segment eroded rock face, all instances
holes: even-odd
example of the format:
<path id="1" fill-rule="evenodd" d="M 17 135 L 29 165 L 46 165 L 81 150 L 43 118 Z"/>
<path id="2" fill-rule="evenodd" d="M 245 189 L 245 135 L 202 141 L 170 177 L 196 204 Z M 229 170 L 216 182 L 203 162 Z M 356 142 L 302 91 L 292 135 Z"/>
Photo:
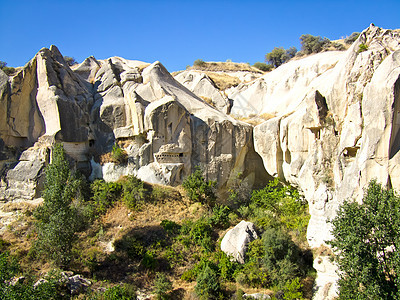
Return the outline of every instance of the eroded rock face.
<path id="1" fill-rule="evenodd" d="M 267 172 L 299 187 L 308 201 L 311 217 L 308 228 L 307 238 L 311 247 L 317 248 L 331 238 L 329 219 L 334 217 L 340 204 L 353 199 L 361 201 L 364 188 L 372 178 L 399 191 L 400 185 L 398 168 L 400 143 L 399 133 L 400 49 L 400 36 L 399 32 L 379 28 L 371 25 L 346 52 L 339 53 L 329 52 L 315 55 L 297 61 L 289 62 L 252 84 L 239 87 L 232 99 L 238 99 L 231 112 L 246 115 L 248 111 L 241 111 L 240 107 L 250 103 L 257 113 L 270 113 L 272 118 L 254 128 L 255 149 L 262 156 Z M 335 282 L 334 266 L 325 267 L 324 259 L 321 260 L 319 273 L 325 280 L 317 280 L 317 288 L 316 299 L 325 299 L 334 297 Z M 366 45 L 369 49 L 360 53 L 360 44 Z"/>
<path id="2" fill-rule="evenodd" d="M 114 57 L 99 61 L 91 56 L 71 70 L 56 47 L 42 49 L 17 75 L 10 77 L 0 72 L 0 137 L 6 146 L 31 147 L 42 137 L 47 137 L 54 142 L 62 142 L 67 153 L 75 162 L 75 167 L 85 172 L 93 170 L 90 178 L 103 177 L 107 180 L 117 180 L 120 175 L 134 174 L 148 182 L 175 185 L 180 184 L 185 177 L 191 173 L 194 166 L 201 165 L 207 179 L 216 180 L 220 189 L 224 190 L 237 173 L 242 173 L 250 184 L 256 183 L 261 174 L 266 175 L 261 163 L 261 158 L 254 152 L 252 126 L 240 122 L 215 109 L 175 80 L 159 61 L 151 64 Z M 17 197 L 10 197 L 13 186 L 19 190 L 23 187 L 17 184 L 29 163 L 35 174 L 26 179 L 33 182 L 46 162 L 37 165 L 31 160 L 27 161 L 21 158 L 16 168 L 3 177 L 0 189 L 4 199 Z M 100 166 L 94 161 L 97 156 L 110 151 L 115 142 L 120 143 L 128 155 L 128 163 L 121 165 L 106 163 Z M 47 153 L 51 144 L 38 143 L 35 147 Z M 245 168 L 246 160 L 251 167 Z M 36 189 L 34 185 L 27 190 Z M 23 186 L 28 187 L 25 179 Z M 221 93 L 221 101 L 225 101 Z"/>

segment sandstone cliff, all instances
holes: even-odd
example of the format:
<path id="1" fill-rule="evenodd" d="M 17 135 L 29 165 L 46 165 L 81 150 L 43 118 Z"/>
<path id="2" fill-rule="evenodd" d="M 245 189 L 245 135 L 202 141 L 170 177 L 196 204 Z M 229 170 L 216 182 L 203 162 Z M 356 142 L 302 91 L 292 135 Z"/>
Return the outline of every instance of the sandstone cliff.
<path id="1" fill-rule="evenodd" d="M 43 49 L 23 68 L 11 78 L 0 72 L 0 136 L 3 148 L 18 147 L 26 150 L 20 157 L 17 165 L 11 163 L 13 158 L 6 155 L 8 160 L 2 160 L 2 176 L 0 198 L 9 200 L 21 198 L 30 199 L 37 194 L 36 186 L 44 165 L 49 159 L 47 148 L 57 141 L 62 142 L 67 152 L 75 162 L 76 167 L 94 178 L 103 177 L 107 180 L 116 180 L 122 175 L 133 174 L 149 182 L 175 185 L 181 183 L 183 178 L 190 174 L 194 166 L 202 166 L 206 178 L 217 181 L 221 192 L 225 189 L 229 181 L 234 179 L 239 172 L 243 174 L 250 185 L 265 180 L 266 174 L 262 166 L 260 157 L 254 152 L 252 127 L 238 121 L 214 108 L 176 81 L 159 62 L 151 64 L 114 57 L 100 61 L 91 56 L 72 70 L 66 63 L 56 46 L 49 49 Z M 96 158 L 110 150 L 117 141 L 122 142 L 128 154 L 128 162 L 122 165 L 112 163 L 98 164 Z M 23 176 L 31 164 L 31 176 Z M 26 153 L 44 153 L 40 155 L 30 155 Z"/>
<path id="2" fill-rule="evenodd" d="M 266 170 L 270 174 L 299 187 L 308 201 L 311 215 L 307 235 L 310 246 L 316 248 L 331 238 L 329 220 L 334 217 L 338 207 L 343 201 L 362 200 L 363 189 L 371 179 L 376 179 L 384 184 L 399 190 L 400 186 L 398 165 L 400 144 L 398 134 L 399 129 L 400 49 L 400 35 L 398 31 L 385 30 L 372 25 L 363 31 L 355 43 L 345 52 L 325 52 L 287 63 L 252 83 L 242 85 L 233 90 L 230 96 L 233 100 L 232 114 L 241 115 L 268 113 L 274 117 L 254 128 L 255 149 L 262 156 Z M 317 287 L 319 291 L 315 298 L 326 299 L 334 296 L 335 268 L 326 258 L 317 257 L 314 265 L 318 272 Z M 366 52 L 362 50 L 361 43 L 367 47 Z"/>

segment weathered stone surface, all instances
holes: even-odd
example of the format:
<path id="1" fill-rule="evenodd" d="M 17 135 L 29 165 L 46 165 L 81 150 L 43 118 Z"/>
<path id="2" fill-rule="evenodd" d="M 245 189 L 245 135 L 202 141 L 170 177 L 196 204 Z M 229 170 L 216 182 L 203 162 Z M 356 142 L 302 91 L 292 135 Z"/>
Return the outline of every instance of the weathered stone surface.
<path id="1" fill-rule="evenodd" d="M 175 76 L 175 79 L 195 94 L 201 97 L 204 101 L 211 101 L 214 106 L 221 111 L 228 113 L 230 110 L 230 104 L 229 100 L 215 85 L 212 81 L 206 74 L 194 71 L 184 71 Z"/>
<path id="2" fill-rule="evenodd" d="M 315 247 L 325 244 L 331 237 L 329 220 L 335 216 L 338 206 L 345 201 L 357 200 L 362 201 L 363 189 L 371 179 L 375 179 L 396 189 L 400 190 L 399 170 L 398 166 L 400 144 L 398 136 L 400 115 L 399 93 L 400 89 L 400 33 L 382 29 L 371 25 L 346 52 L 339 53 L 333 52 L 321 53 L 300 60 L 289 62 L 250 84 L 239 86 L 231 95 L 235 102 L 232 109 L 233 114 L 243 115 L 268 113 L 276 116 L 257 126 L 254 131 L 255 150 L 262 156 L 267 172 L 299 187 L 308 201 L 311 217 L 308 227 L 307 236 L 310 246 Z M 326 281 L 317 280 L 316 299 L 331 299 L 335 293 L 335 266 L 327 266 L 328 262 L 321 257 L 322 271 L 317 271 Z M 360 43 L 369 46 L 367 51 L 359 52 Z"/>
<path id="3" fill-rule="evenodd" d="M 227 232 L 221 242 L 221 250 L 228 255 L 233 257 L 236 261 L 242 264 L 245 262 L 245 257 L 249 243 L 254 240 L 258 238 L 258 236 L 256 232 L 255 227 L 253 223 L 242 220 L 242 221 L 233 228 Z"/>

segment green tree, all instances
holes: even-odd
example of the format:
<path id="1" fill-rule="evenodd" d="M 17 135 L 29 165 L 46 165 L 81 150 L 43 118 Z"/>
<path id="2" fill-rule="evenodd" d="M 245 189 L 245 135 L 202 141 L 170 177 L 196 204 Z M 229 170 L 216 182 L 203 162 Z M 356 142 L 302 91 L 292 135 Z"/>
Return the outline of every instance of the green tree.
<path id="1" fill-rule="evenodd" d="M 284 63 L 288 61 L 296 55 L 297 50 L 294 46 L 286 50 L 282 47 L 276 47 L 269 53 L 267 53 L 265 57 L 268 62 L 276 67 L 278 67 Z"/>
<path id="2" fill-rule="evenodd" d="M 253 66 L 258 69 L 265 72 L 271 71 L 273 67 L 273 65 L 260 62 L 255 62 Z"/>
<path id="3" fill-rule="evenodd" d="M 44 203 L 35 211 L 35 216 L 37 220 L 36 226 L 38 235 L 34 248 L 55 262 L 58 266 L 64 266 L 68 264 L 71 258 L 71 254 L 72 244 L 75 238 L 75 234 L 82 225 L 81 219 L 79 218 L 80 214 L 77 203 L 73 203 L 73 199 L 79 202 L 79 188 L 81 184 L 80 179 L 71 173 L 64 149 L 61 144 L 56 144 L 53 149 L 52 154 L 52 162 L 46 167 L 45 172 L 46 179 L 43 194 Z"/>
<path id="4" fill-rule="evenodd" d="M 200 299 L 217 299 L 221 291 L 221 289 L 217 272 L 208 265 L 206 266 L 198 276 L 197 275 L 195 290 L 196 293 Z"/>
<path id="5" fill-rule="evenodd" d="M 268 62 L 276 67 L 278 67 L 284 63 L 285 61 L 286 63 L 287 58 L 285 49 L 282 47 L 275 47 L 271 52 L 266 54 L 266 61 L 268 61 Z"/>
<path id="6" fill-rule="evenodd" d="M 332 222 L 333 227 L 332 232 L 334 238 L 330 243 L 337 254 L 335 258 L 339 267 L 339 299 L 400 299 L 400 281 L 399 277 L 400 271 L 400 256 L 398 250 L 400 246 L 400 199 L 393 190 L 384 188 L 375 181 L 371 181 L 364 196 L 362 205 L 356 202 L 346 202 L 340 206 L 338 213 Z"/>
<path id="7" fill-rule="evenodd" d="M 317 53 L 321 51 L 322 51 L 323 47 L 331 42 L 330 41 L 330 40 L 326 38 L 322 38 L 319 36 L 314 36 L 309 34 L 305 34 L 300 36 L 300 42 L 302 46 L 302 51 L 306 54 Z"/>
<path id="8" fill-rule="evenodd" d="M 198 201 L 210 207 L 214 205 L 216 200 L 215 189 L 216 185 L 216 181 L 206 181 L 203 176 L 200 168 L 196 168 L 195 172 L 190 175 L 184 180 L 182 185 L 188 197 L 193 201 Z"/>

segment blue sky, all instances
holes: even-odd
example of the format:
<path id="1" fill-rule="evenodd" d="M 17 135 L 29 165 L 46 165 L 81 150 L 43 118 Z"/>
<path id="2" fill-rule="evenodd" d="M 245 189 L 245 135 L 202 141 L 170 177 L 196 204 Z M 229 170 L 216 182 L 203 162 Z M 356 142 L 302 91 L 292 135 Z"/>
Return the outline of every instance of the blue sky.
<path id="1" fill-rule="evenodd" d="M 331 39 L 336 39 L 350 35 L 353 31 L 362 31 L 372 22 L 381 27 L 391 29 L 400 28 L 400 0 L 328 1 L 301 0 L 297 1 L 207 1 L 108 1 L 76 0 L 68 1 L 0 0 L 0 60 L 7 62 L 9 66 L 21 66 L 31 59 L 42 47 L 48 47 L 53 44 L 57 46 L 63 55 L 71 56 L 80 62 L 90 55 L 100 59 L 116 56 L 150 62 L 160 60 L 170 72 L 183 69 L 197 59 L 208 61 L 232 61 L 253 63 L 264 60 L 264 55 L 269 52 L 276 46 L 300 48 L 299 37 L 303 34 L 319 35 Z"/>

